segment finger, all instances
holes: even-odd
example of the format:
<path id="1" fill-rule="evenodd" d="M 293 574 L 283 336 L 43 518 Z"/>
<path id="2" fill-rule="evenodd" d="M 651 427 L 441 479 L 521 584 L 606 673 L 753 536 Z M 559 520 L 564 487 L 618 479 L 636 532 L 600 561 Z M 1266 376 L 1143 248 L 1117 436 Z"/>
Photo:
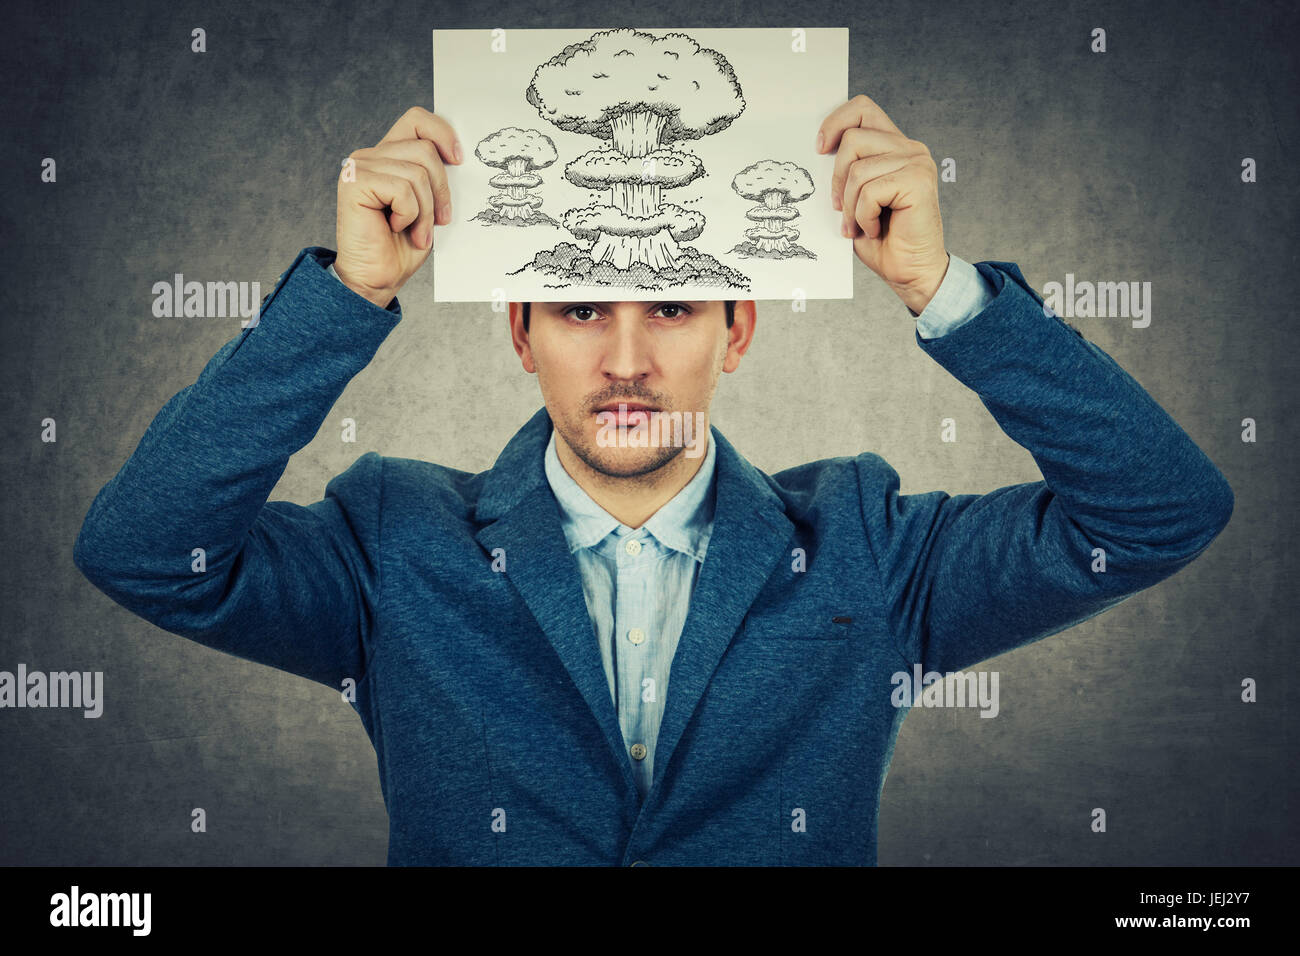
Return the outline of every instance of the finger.
<path id="1" fill-rule="evenodd" d="M 432 213 L 434 222 L 446 224 L 451 219 L 451 194 L 447 174 L 434 144 L 425 140 L 402 140 L 385 144 L 362 152 L 371 156 L 394 158 L 419 165 L 425 172 L 433 197 Z"/>
<path id="2" fill-rule="evenodd" d="M 856 234 L 856 225 L 855 214 L 859 192 L 864 184 L 872 180 L 904 169 L 910 162 L 909 157 L 894 152 L 880 155 L 870 156 L 855 161 L 847 168 L 842 192 L 839 198 L 842 211 L 842 234 L 850 237 Z"/>
<path id="3" fill-rule="evenodd" d="M 854 210 L 854 220 L 869 240 L 880 238 L 882 231 L 880 217 L 883 210 L 887 208 L 897 212 L 910 206 L 909 198 L 915 185 L 904 172 L 897 172 L 867 181 L 859 191 Z"/>
<path id="4" fill-rule="evenodd" d="M 388 220 L 391 231 L 398 234 L 418 218 L 420 213 L 420 202 L 414 186 L 406 177 L 374 171 L 370 171 L 365 177 L 359 177 L 353 187 L 359 192 L 356 202 L 368 208 L 383 210 L 390 207 L 392 213 Z"/>
<path id="5" fill-rule="evenodd" d="M 436 145 L 443 161 L 458 164 L 461 160 L 455 155 L 460 144 L 452 128 L 445 120 L 433 113 L 420 107 L 412 107 L 403 114 L 381 140 L 379 144 L 383 144 L 398 140 L 422 139 L 431 141 Z"/>
<path id="6" fill-rule="evenodd" d="M 908 144 L 912 141 L 882 131 L 858 129 L 846 131 L 834 161 L 830 188 L 833 208 L 847 211 L 852 209 L 852 197 L 845 194 L 848 171 L 856 163 L 867 158 L 893 158 L 897 167 L 905 164 L 911 157 L 913 153 Z"/>
<path id="7" fill-rule="evenodd" d="M 403 179 L 408 182 L 417 199 L 418 205 L 414 219 L 407 222 L 411 227 L 411 234 L 419 248 L 425 248 L 425 236 L 430 236 L 436 207 L 433 192 L 424 167 L 419 164 L 391 158 L 371 157 L 361 167 L 365 172 Z M 394 231 L 402 230 L 394 226 Z"/>
<path id="8" fill-rule="evenodd" d="M 878 129 L 901 135 L 901 131 L 875 102 L 864 94 L 858 94 L 831 112 L 823 121 L 818 131 L 820 138 L 819 152 L 824 153 L 838 148 L 841 135 L 845 130 L 857 127 Z"/>

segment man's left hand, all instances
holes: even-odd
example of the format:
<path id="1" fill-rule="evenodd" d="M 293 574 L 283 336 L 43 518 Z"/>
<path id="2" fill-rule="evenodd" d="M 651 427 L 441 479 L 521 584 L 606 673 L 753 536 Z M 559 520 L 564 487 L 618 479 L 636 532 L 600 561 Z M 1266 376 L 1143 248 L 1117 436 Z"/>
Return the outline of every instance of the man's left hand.
<path id="1" fill-rule="evenodd" d="M 818 131 L 818 152 L 836 151 L 831 187 L 833 207 L 843 212 L 844 237 L 853 239 L 855 255 L 889 285 L 909 309 L 919 314 L 938 290 L 946 272 L 949 258 L 944 245 L 937 189 L 937 167 L 926 145 L 904 136 L 881 108 L 867 96 L 861 93 L 829 114 Z"/>

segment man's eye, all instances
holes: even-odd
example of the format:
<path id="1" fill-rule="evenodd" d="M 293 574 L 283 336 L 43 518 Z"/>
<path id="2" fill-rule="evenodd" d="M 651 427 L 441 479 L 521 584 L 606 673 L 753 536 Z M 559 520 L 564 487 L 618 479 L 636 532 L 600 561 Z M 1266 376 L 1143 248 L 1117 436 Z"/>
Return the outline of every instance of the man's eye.
<path id="1" fill-rule="evenodd" d="M 580 324 L 586 324 L 600 316 L 593 307 L 582 305 L 567 308 L 562 314 Z M 682 319 L 692 311 L 684 305 L 676 303 L 665 303 L 657 308 L 656 313 L 666 313 L 661 317 L 669 319 Z"/>

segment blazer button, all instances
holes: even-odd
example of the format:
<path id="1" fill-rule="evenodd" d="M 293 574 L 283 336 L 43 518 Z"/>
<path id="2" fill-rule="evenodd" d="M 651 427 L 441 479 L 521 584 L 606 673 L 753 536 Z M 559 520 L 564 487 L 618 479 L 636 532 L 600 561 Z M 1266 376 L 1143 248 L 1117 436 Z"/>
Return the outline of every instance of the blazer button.
<path id="1" fill-rule="evenodd" d="M 632 862 L 629 866 L 646 866 L 650 865 L 645 861 L 641 860 L 637 860 Z"/>
<path id="2" fill-rule="evenodd" d="M 641 743 L 635 743 L 630 748 L 631 756 L 638 761 L 643 759 L 646 755 L 648 749 Z"/>

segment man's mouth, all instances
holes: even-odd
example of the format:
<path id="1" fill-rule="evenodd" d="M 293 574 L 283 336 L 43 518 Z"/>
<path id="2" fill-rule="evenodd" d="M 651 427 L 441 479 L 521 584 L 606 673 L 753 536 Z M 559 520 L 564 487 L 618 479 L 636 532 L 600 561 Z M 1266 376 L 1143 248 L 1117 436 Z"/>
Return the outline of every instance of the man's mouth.
<path id="1" fill-rule="evenodd" d="M 596 414 L 604 417 L 600 420 L 606 424 L 611 424 L 621 427 L 630 426 L 634 427 L 644 423 L 648 425 L 651 414 L 660 410 L 642 403 L 630 402 L 613 402 L 598 408 Z"/>

